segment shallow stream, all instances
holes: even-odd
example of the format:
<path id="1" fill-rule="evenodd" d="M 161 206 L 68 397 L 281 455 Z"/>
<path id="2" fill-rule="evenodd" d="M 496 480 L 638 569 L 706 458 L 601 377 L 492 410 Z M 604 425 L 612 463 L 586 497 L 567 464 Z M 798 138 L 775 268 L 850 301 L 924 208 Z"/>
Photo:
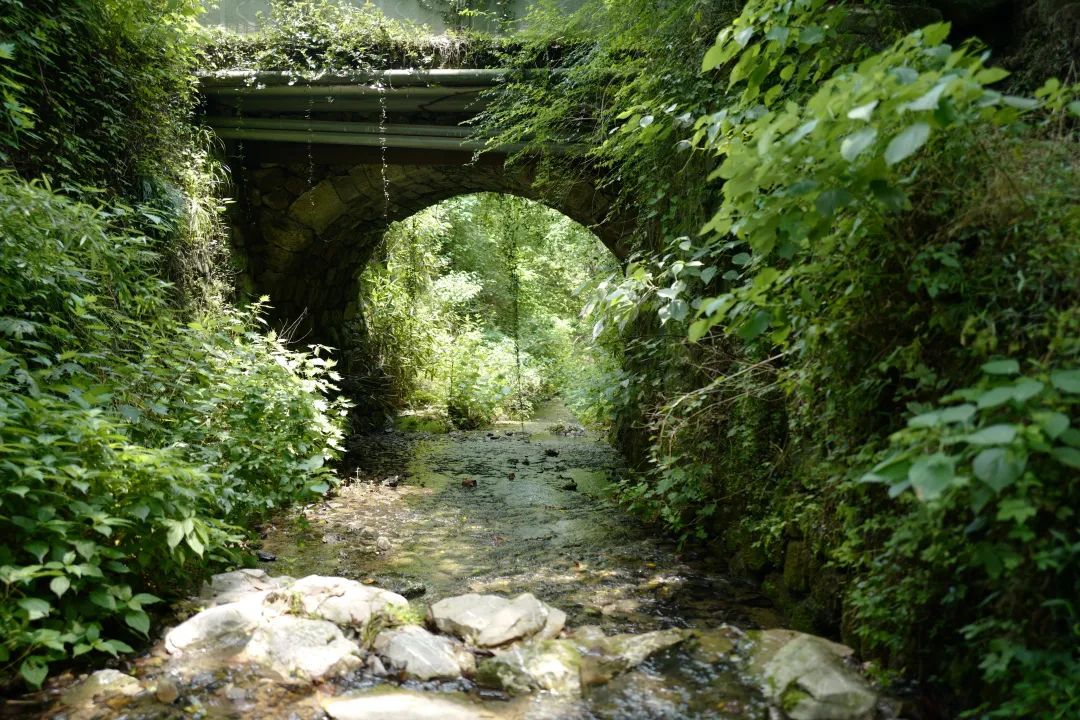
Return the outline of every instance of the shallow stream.
<path id="1" fill-rule="evenodd" d="M 751 584 L 728 576 L 703 553 L 679 549 L 658 530 L 632 517 L 611 499 L 612 489 L 624 471 L 620 456 L 604 442 L 584 431 L 562 405 L 554 403 L 542 407 L 531 421 L 466 432 L 428 433 L 394 431 L 352 438 L 349 450 L 349 475 L 342 487 L 328 500 L 292 510 L 262 528 L 263 568 L 271 575 L 301 577 L 311 574 L 341 576 L 394 591 L 408 597 L 418 618 L 439 599 L 472 592 L 515 596 L 526 591 L 566 613 L 571 632 L 591 624 L 608 635 L 674 628 L 719 629 L 655 654 L 638 666 L 572 701 L 542 693 L 515 698 L 475 686 L 470 680 L 406 682 L 361 670 L 332 682 L 298 686 L 241 668 L 208 667 L 162 698 L 161 679 L 168 676 L 171 660 L 160 645 L 121 668 L 151 689 L 132 698 L 48 716 L 71 720 L 175 718 L 271 718 L 283 720 L 325 719 L 320 702 L 343 693 L 382 692 L 396 686 L 454 698 L 479 716 L 515 720 L 739 718 L 757 720 L 773 717 L 755 684 L 743 678 L 742 630 L 783 624 Z"/>

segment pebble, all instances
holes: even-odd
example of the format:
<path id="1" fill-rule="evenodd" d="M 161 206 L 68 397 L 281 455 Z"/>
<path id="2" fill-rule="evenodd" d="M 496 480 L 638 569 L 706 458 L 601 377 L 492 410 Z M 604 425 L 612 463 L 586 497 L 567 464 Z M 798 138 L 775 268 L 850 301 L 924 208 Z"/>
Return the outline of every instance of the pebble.
<path id="1" fill-rule="evenodd" d="M 169 678 L 165 677 L 158 680 L 155 692 L 155 698 L 160 702 L 164 704 L 173 704 L 179 697 L 179 690 L 175 682 Z"/>
<path id="2" fill-rule="evenodd" d="M 379 536 L 376 541 L 376 545 L 377 549 L 384 552 L 388 551 L 392 549 L 392 544 L 390 540 L 384 536 Z"/>

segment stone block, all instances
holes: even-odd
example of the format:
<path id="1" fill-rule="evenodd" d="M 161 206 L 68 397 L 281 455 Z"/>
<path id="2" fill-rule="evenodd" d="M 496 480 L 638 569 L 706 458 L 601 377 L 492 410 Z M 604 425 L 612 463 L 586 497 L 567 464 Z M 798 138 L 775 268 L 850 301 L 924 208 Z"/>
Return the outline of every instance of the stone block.
<path id="1" fill-rule="evenodd" d="M 289 208 L 289 217 L 315 230 L 318 235 L 324 234 L 330 226 L 344 214 L 346 209 L 331 181 L 324 180 L 298 197 Z"/>

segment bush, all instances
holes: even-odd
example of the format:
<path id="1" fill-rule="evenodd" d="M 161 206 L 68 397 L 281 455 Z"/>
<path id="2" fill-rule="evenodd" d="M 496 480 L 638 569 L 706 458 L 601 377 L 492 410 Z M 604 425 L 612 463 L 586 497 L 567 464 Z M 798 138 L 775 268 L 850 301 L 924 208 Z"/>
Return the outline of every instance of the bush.
<path id="1" fill-rule="evenodd" d="M 27 184 L 7 172 L 0 174 L 0 465 L 7 479 L 0 493 L 0 619 L 3 623 L 0 662 L 35 686 L 43 682 L 49 662 L 97 651 L 113 654 L 131 649 L 127 641 L 150 632 L 146 606 L 194 586 L 210 571 L 242 560 L 248 519 L 283 503 L 325 492 L 334 476 L 324 464 L 341 449 L 344 402 L 327 398 L 336 378 L 324 358 L 287 349 L 278 338 L 258 331 L 259 305 L 244 313 L 226 311 L 185 326 L 168 306 L 168 286 L 153 274 L 158 261 L 147 238 L 116 229 L 131 211 L 120 206 L 100 210 L 60 197 L 43 183 Z"/>

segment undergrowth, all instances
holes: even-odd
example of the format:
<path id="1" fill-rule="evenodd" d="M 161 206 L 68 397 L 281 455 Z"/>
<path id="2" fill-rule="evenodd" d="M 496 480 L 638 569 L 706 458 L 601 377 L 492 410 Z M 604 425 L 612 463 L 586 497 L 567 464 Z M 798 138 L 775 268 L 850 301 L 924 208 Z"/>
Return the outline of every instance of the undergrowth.
<path id="1" fill-rule="evenodd" d="M 0 683 L 40 686 L 54 663 L 97 653 L 116 655 L 151 637 L 154 604 L 189 592 L 213 570 L 249 562 L 250 522 L 292 501 L 316 498 L 336 481 L 328 463 L 338 456 L 344 428 L 345 401 L 336 398 L 336 375 L 324 348 L 292 349 L 262 324 L 263 302 L 243 309 L 231 306 L 231 273 L 221 211 L 227 177 L 214 158 L 212 139 L 192 125 L 195 2 L 180 0 L 150 4 L 140 0 L 2 1 L 0 5 L 0 150 L 8 167 L 0 172 L 0 474 Z"/>

